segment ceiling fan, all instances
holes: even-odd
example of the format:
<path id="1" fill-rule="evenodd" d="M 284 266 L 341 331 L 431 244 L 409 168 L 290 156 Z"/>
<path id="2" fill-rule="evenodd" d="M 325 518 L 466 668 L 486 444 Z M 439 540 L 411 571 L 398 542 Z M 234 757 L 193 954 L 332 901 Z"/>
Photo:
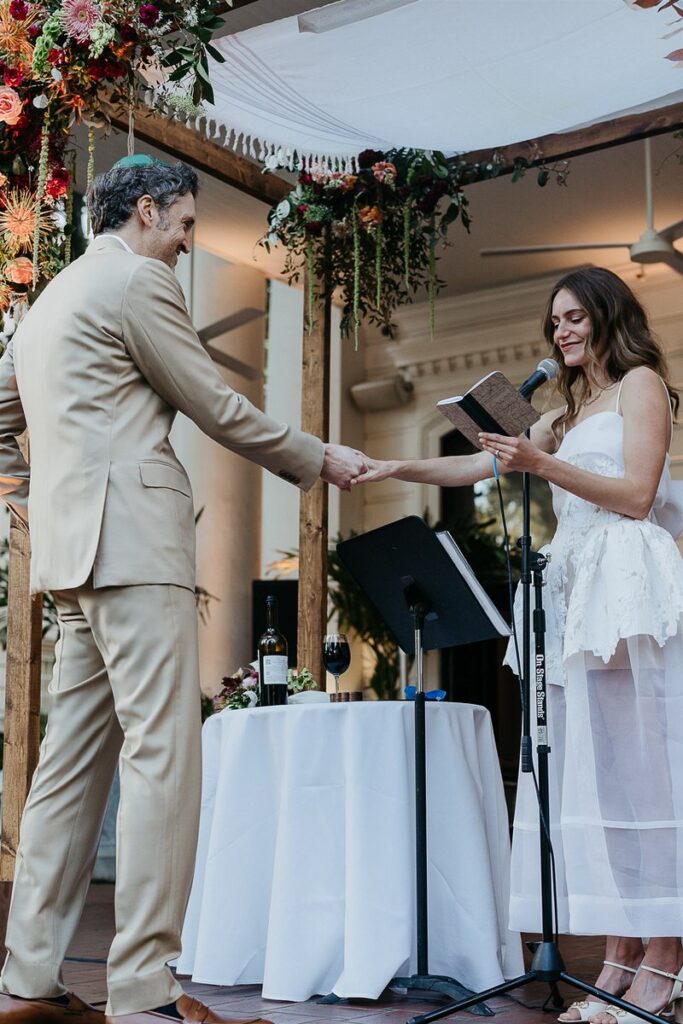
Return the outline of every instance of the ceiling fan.
<path id="1" fill-rule="evenodd" d="M 234 313 L 198 330 L 197 334 L 202 344 L 207 352 L 215 362 L 250 380 L 257 380 L 262 378 L 262 372 L 209 344 L 211 340 L 238 328 L 264 315 L 264 311 L 250 307 L 244 307 Z"/>
<path id="2" fill-rule="evenodd" d="M 646 228 L 635 242 L 619 242 L 536 245 L 513 247 L 485 248 L 480 250 L 480 255 L 485 256 L 516 255 L 549 252 L 596 249 L 627 248 L 632 261 L 643 264 L 664 263 L 678 273 L 683 275 L 683 254 L 674 247 L 673 242 L 683 236 L 683 220 L 678 221 L 658 231 L 654 229 L 653 215 L 652 162 L 650 138 L 645 138 L 645 196 Z"/>

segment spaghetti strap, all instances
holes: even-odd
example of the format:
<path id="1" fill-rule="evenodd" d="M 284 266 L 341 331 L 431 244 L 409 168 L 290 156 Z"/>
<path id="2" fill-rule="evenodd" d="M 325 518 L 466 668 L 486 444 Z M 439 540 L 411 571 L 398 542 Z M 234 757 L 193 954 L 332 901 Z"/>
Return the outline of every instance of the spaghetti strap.
<path id="1" fill-rule="evenodd" d="M 663 378 L 658 375 L 658 379 L 660 380 L 665 391 L 669 411 L 670 425 L 670 429 L 669 448 L 673 439 L 674 422 L 673 417 L 673 412 L 669 392 L 666 384 Z M 615 411 L 620 415 L 620 401 L 623 384 L 628 374 L 625 374 L 620 381 L 616 399 Z"/>

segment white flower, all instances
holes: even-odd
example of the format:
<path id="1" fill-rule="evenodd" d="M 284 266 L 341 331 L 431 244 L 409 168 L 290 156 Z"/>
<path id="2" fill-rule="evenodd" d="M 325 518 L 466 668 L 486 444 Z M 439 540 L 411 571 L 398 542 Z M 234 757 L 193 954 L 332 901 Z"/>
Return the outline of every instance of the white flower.
<path id="1" fill-rule="evenodd" d="M 249 706 L 252 707 L 256 705 L 258 701 L 258 695 L 254 689 L 245 689 L 245 696 L 249 702 Z"/>
<path id="2" fill-rule="evenodd" d="M 3 316 L 3 324 L 2 333 L 8 338 L 12 336 L 16 328 L 16 323 L 10 312 L 5 312 Z"/>
<path id="3" fill-rule="evenodd" d="M 47 96 L 44 94 L 40 94 L 33 98 L 33 105 L 38 109 L 45 109 L 47 106 L 49 101 Z"/>
<path id="4" fill-rule="evenodd" d="M 290 203 L 288 199 L 283 199 L 276 208 L 275 213 L 275 217 L 280 221 L 284 219 L 289 215 L 291 211 L 291 207 Z"/>
<path id="5" fill-rule="evenodd" d="M 278 156 L 273 153 L 268 156 L 264 162 L 264 165 L 267 170 L 276 170 L 279 165 Z"/>
<path id="6" fill-rule="evenodd" d="M 267 236 L 268 243 L 272 246 L 276 246 L 279 241 L 277 234 L 273 232 L 269 232 Z"/>
<path id="7" fill-rule="evenodd" d="M 57 231 L 63 232 L 67 222 L 66 214 L 63 208 L 55 208 L 51 216 L 52 221 Z"/>

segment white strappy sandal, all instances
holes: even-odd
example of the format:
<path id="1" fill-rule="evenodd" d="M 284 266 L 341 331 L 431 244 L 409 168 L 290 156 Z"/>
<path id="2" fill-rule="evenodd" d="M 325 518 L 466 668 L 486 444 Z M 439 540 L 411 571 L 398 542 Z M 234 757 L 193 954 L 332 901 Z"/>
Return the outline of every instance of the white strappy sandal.
<path id="1" fill-rule="evenodd" d="M 586 1021 L 592 1016 L 604 1011 L 612 1013 L 616 1008 L 601 1000 L 593 998 L 574 1002 L 557 1019 L 564 1024 L 578 1024 L 582 1021 Z M 637 969 L 633 968 L 614 962 L 605 960 L 603 962 L 605 966 L 611 966 L 634 975 L 637 973 Z M 576 1010 L 580 1013 L 578 1018 L 566 1016 L 572 1010 Z M 620 1018 L 620 1024 L 631 1024 L 627 1022 Z M 631 1015 L 634 1022 L 637 1019 Z"/>
<path id="2" fill-rule="evenodd" d="M 678 1024 L 683 1024 L 683 967 L 675 974 L 642 964 L 639 969 L 671 979 L 674 983 L 669 1001 L 656 1015 L 674 1021 Z M 641 1024 L 641 1019 L 632 1013 L 614 1005 L 608 1005 L 603 1011 L 613 1016 L 618 1024 Z"/>

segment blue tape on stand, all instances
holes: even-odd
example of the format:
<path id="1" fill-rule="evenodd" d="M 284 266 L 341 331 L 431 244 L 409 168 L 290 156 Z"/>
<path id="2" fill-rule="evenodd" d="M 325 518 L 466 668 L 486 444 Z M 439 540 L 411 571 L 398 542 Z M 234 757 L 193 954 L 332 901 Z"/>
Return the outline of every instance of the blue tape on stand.
<path id="1" fill-rule="evenodd" d="M 442 701 L 446 696 L 446 691 L 439 689 L 435 689 L 425 693 L 425 698 L 431 700 Z M 404 695 L 406 700 L 415 700 L 416 688 L 413 684 L 404 688 Z"/>

